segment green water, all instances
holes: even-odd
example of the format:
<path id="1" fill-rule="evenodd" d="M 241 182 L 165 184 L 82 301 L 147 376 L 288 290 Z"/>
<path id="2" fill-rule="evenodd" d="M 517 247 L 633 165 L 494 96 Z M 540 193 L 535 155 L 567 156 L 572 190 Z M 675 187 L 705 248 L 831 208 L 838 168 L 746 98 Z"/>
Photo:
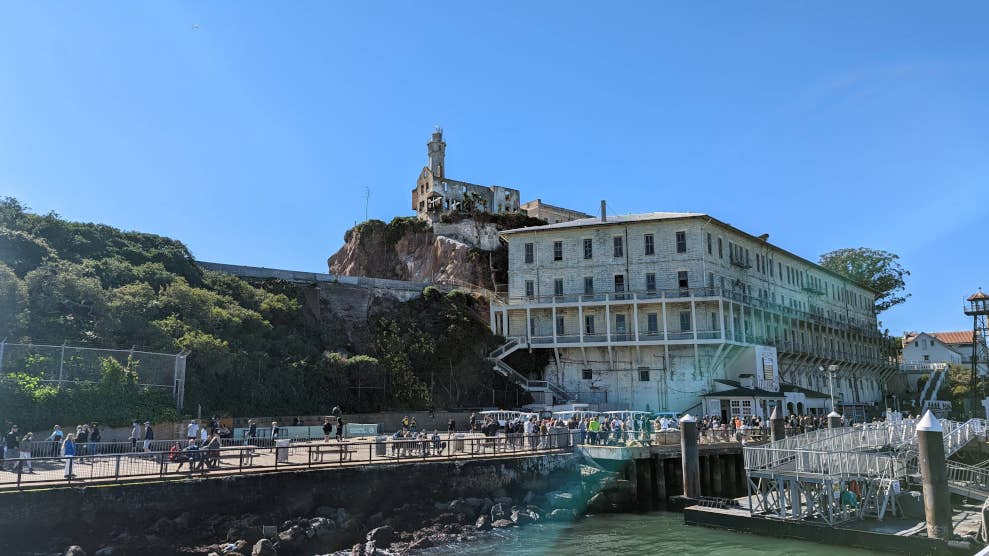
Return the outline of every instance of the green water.
<path id="1" fill-rule="evenodd" d="M 803 541 L 779 539 L 684 525 L 682 515 L 669 513 L 633 514 L 591 516 L 572 524 L 538 524 L 487 533 L 478 541 L 427 550 L 428 554 L 541 556 L 550 555 L 562 556 L 608 554 L 617 555 L 734 556 L 879 556 L 880 552 L 832 546 Z"/>

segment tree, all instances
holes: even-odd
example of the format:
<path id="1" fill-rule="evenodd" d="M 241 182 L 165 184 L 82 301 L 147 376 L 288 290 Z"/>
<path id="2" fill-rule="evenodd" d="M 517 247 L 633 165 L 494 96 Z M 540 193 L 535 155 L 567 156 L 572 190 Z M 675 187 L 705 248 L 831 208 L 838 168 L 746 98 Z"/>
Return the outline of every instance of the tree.
<path id="1" fill-rule="evenodd" d="M 875 312 L 879 313 L 906 301 L 910 294 L 900 295 L 905 289 L 905 277 L 911 274 L 899 264 L 899 255 L 885 251 L 861 247 L 840 249 L 826 253 L 820 257 L 819 264 L 824 267 L 878 293 L 875 304 Z"/>

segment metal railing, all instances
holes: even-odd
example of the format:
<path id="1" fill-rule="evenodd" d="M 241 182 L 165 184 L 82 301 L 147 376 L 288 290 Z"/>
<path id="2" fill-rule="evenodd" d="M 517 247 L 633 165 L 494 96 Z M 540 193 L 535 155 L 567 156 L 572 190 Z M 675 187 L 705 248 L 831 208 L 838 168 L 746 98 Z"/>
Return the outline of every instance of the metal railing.
<path id="1" fill-rule="evenodd" d="M 353 465 L 357 466 L 408 461 L 433 461 L 521 456 L 536 454 L 566 453 L 572 450 L 572 433 L 565 429 L 553 429 L 546 435 L 500 434 L 493 437 L 474 434 L 446 434 L 418 439 L 382 437 L 373 440 L 292 442 L 266 447 L 254 445 L 228 444 L 215 450 L 205 447 L 192 451 L 166 451 L 108 453 L 68 456 L 17 458 L 7 458 L 0 474 L 0 488 L 35 488 L 84 483 L 99 483 L 141 480 L 181 479 L 212 474 L 248 473 L 286 469 Z M 161 441 L 173 444 L 177 441 Z"/>

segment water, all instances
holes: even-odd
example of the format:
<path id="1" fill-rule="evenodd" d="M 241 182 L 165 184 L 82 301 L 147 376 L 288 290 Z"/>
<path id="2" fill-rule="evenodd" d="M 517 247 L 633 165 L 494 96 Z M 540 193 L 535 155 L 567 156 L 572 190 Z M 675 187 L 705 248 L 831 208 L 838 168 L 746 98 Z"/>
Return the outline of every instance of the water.
<path id="1" fill-rule="evenodd" d="M 538 524 L 487 533 L 475 542 L 431 549 L 426 552 L 432 555 L 488 555 L 537 556 L 558 555 L 562 556 L 603 554 L 620 555 L 737 556 L 881 556 L 880 552 L 819 544 L 803 541 L 765 537 L 709 528 L 684 525 L 682 514 L 663 513 L 627 514 L 591 516 L 571 524 Z"/>

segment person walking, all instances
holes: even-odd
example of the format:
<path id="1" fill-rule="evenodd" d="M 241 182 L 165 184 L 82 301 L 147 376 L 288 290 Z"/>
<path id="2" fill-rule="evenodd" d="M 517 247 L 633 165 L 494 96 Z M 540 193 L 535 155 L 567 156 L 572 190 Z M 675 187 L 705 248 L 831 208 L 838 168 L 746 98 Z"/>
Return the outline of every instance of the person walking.
<path id="1" fill-rule="evenodd" d="M 146 421 L 144 424 L 144 442 L 143 444 L 144 452 L 151 452 L 152 441 L 154 440 L 154 432 L 150 421 Z"/>
<path id="2" fill-rule="evenodd" d="M 141 438 L 141 428 L 138 420 L 134 419 L 132 423 L 132 427 L 129 438 L 131 442 L 131 451 L 136 452 L 137 441 Z"/>
<path id="3" fill-rule="evenodd" d="M 19 454 L 20 460 L 15 468 L 17 472 L 33 473 L 31 457 L 31 454 L 33 442 L 33 433 L 28 432 L 20 439 Z M 26 471 L 23 470 L 26 465 Z"/>
<path id="4" fill-rule="evenodd" d="M 448 434 L 452 434 L 456 432 L 456 423 L 454 418 L 450 417 L 448 421 Z"/>
<path id="5" fill-rule="evenodd" d="M 64 477 L 68 479 L 74 477 L 73 468 L 73 460 L 76 454 L 76 449 L 75 438 L 73 434 L 68 434 L 62 446 L 62 456 L 64 457 L 65 461 Z"/>

